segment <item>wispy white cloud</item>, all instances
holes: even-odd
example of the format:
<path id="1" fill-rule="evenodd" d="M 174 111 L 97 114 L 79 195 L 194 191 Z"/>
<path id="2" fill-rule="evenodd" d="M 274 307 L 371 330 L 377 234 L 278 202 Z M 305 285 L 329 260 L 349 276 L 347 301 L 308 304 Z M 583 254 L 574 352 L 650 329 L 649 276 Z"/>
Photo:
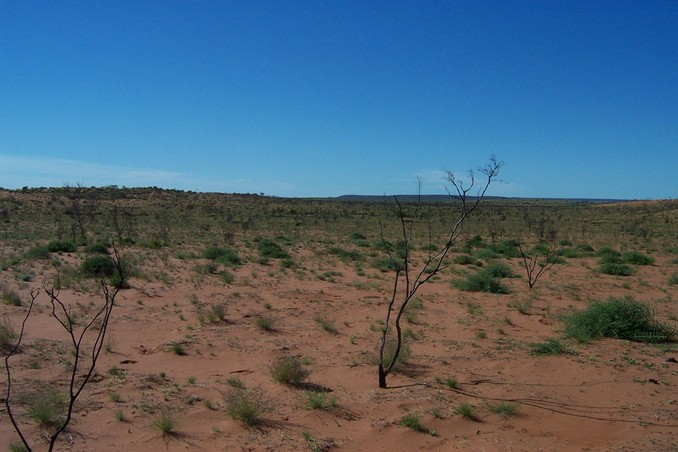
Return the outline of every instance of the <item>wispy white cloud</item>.
<path id="1" fill-rule="evenodd" d="M 79 184 L 86 186 L 99 186 L 114 185 L 132 187 L 141 187 L 154 186 L 187 190 L 203 191 L 276 194 L 282 196 L 294 196 L 296 188 L 293 184 L 277 181 L 266 181 L 250 179 L 212 179 L 200 177 L 190 174 L 151 168 L 135 168 L 119 165 L 101 164 L 74 160 L 35 156 L 16 156 L 0 154 L 0 187 L 14 189 L 25 186 L 34 187 L 55 187 Z"/>

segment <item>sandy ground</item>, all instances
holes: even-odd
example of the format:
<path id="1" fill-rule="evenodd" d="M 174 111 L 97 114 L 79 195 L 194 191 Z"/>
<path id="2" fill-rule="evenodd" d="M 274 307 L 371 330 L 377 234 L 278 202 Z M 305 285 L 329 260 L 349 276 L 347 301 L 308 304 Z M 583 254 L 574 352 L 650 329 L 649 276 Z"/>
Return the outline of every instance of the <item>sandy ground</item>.
<path id="1" fill-rule="evenodd" d="M 506 295 L 461 292 L 451 287 L 450 280 L 460 277 L 447 272 L 420 290 L 421 307 L 403 325 L 414 333 L 409 364 L 388 379 L 389 389 L 378 389 L 374 356 L 393 275 L 367 268 L 363 277 L 333 257 L 298 248 L 294 254 L 300 268 L 282 270 L 274 259 L 268 266 L 250 262 L 233 271 L 236 280 L 227 286 L 217 275 L 199 275 L 194 269 L 202 260 L 161 259 L 150 250 L 139 264 L 146 275 L 163 274 L 163 278 L 132 278 L 130 288 L 119 292 L 110 325 L 109 341 L 100 358 L 94 377 L 78 401 L 71 424 L 58 445 L 61 450 L 85 451 L 100 450 L 390 450 L 566 451 L 571 450 L 678 450 L 677 350 L 673 344 L 666 347 L 608 339 L 584 345 L 565 340 L 575 353 L 556 356 L 532 356 L 528 344 L 562 336 L 561 315 L 585 307 L 588 299 L 627 295 L 652 304 L 659 318 L 676 327 L 678 287 L 666 284 L 676 266 L 668 256 L 658 256 L 655 265 L 640 267 L 635 275 L 624 278 L 597 274 L 595 259 L 574 259 L 556 267 L 530 291 L 524 277 L 506 280 L 513 293 Z M 68 375 L 68 353 L 63 332 L 49 315 L 48 300 L 42 292 L 29 322 L 22 352 L 12 360 L 15 396 L 36 386 L 36 381 L 63 381 Z M 230 390 L 228 380 L 237 377 L 249 388 L 261 387 L 271 409 L 257 427 L 247 427 L 225 415 L 224 395 Z M 270 365 L 283 356 L 299 356 L 311 372 L 304 387 L 289 387 L 271 380 Z M 89 312 L 102 300 L 93 284 L 89 290 L 63 289 L 61 299 Z M 338 405 L 325 411 L 306 408 L 307 390 L 329 388 Z M 208 306 L 225 304 L 226 319 L 200 325 L 197 305 Z M 44 432 L 20 415 L 25 432 L 38 450 L 44 446 Z M 26 299 L 30 287 L 40 288 L 40 279 L 19 286 L 7 270 L 1 278 Z M 17 439 L 3 407 L 0 423 L 0 445 Z M 165 412 L 177 422 L 173 433 L 165 436 L 153 423 Z M 2 304 L 0 308 L 16 327 L 26 309 Z M 398 424 L 407 413 L 421 415 L 420 433 Z M 506 417 L 491 409 L 504 400 L 517 406 L 517 413 Z M 254 323 L 262 315 L 274 319 L 275 331 L 264 331 Z M 472 404 L 476 419 L 466 419 L 455 411 L 463 402 Z M 324 331 L 317 317 L 333 322 L 336 332 Z M 172 343 L 182 343 L 186 355 L 172 353 Z M 506 260 L 521 275 L 519 259 Z M 448 378 L 459 382 L 455 389 L 445 384 Z M 317 276 L 331 270 L 339 273 L 321 278 Z M 116 377 L 108 371 L 114 367 L 121 371 Z"/>

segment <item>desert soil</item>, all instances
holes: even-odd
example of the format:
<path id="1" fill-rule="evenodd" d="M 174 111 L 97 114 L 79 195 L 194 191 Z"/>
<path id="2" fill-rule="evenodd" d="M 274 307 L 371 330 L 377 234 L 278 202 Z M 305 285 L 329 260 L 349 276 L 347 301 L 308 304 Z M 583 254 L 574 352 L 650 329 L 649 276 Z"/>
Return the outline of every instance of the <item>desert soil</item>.
<path id="1" fill-rule="evenodd" d="M 676 327 L 678 287 L 666 284 L 675 267 L 670 256 L 656 256 L 655 265 L 638 267 L 637 274 L 625 278 L 598 274 L 594 258 L 571 259 L 541 278 L 535 288 L 529 291 L 524 277 L 503 280 L 512 289 L 508 295 L 461 292 L 449 284 L 460 275 L 448 270 L 420 290 L 421 305 L 402 325 L 413 333 L 409 363 L 388 378 L 389 389 L 378 389 L 375 354 L 393 276 L 367 267 L 363 276 L 337 258 L 300 245 L 291 249 L 297 268 L 283 269 L 276 259 L 265 265 L 251 261 L 232 271 L 235 281 L 226 285 L 219 276 L 195 272 L 202 259 L 180 260 L 166 252 L 150 250 L 138 253 L 137 264 L 145 276 L 131 278 L 131 287 L 118 294 L 110 326 L 109 339 L 93 378 L 78 401 L 71 424 L 59 444 L 59 450 L 85 451 L 100 450 L 392 450 L 564 451 L 571 450 L 678 450 L 677 348 L 606 339 L 584 345 L 562 338 L 573 353 L 555 356 L 531 355 L 529 344 L 563 336 L 561 315 L 586 307 L 587 300 L 629 295 L 652 305 L 660 319 Z M 40 385 L 59 385 L 67 375 L 68 352 L 62 330 L 49 314 L 48 299 L 42 291 L 27 326 L 22 352 L 12 360 L 15 395 Z M 257 427 L 248 427 L 226 416 L 224 398 L 234 377 L 250 388 L 260 387 L 271 408 Z M 272 381 L 269 370 L 272 363 L 284 356 L 298 356 L 311 372 L 304 387 L 291 387 Z M 89 314 L 102 300 L 94 281 L 61 291 L 60 299 Z M 26 283 L 17 283 L 8 270 L 1 274 L 4 282 L 23 296 L 24 307 L 0 306 L 15 327 L 21 324 L 30 288 L 40 289 L 43 276 Z M 307 409 L 307 391 L 320 388 L 330 390 L 338 406 L 325 410 Z M 199 323 L 198 307 L 226 306 L 224 320 Z M 0 421 L 0 445 L 17 439 L 4 409 Z M 44 445 L 44 432 L 21 416 L 23 427 L 33 444 Z M 176 420 L 175 432 L 164 436 L 153 424 L 164 413 Z M 407 413 L 421 415 L 421 432 L 399 425 Z M 518 412 L 505 417 L 492 411 L 502 400 L 514 404 Z M 466 402 L 472 405 L 476 419 L 464 418 L 455 409 Z M 274 331 L 261 330 L 255 323 L 263 315 L 274 320 Z M 36 263 L 36 271 L 47 277 L 53 272 L 46 263 Z M 519 259 L 507 259 L 516 274 L 523 274 Z M 323 330 L 317 318 L 333 323 L 336 333 Z M 182 343 L 185 355 L 173 354 L 171 345 Z M 59 258 L 76 263 L 77 257 L 64 252 Z M 456 388 L 445 383 L 456 379 Z"/>

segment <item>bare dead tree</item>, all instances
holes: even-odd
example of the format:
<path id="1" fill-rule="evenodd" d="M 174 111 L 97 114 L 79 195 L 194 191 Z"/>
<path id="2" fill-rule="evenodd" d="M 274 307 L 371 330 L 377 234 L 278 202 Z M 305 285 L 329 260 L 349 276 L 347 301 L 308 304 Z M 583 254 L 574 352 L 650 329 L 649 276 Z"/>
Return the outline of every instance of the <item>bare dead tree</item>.
<path id="1" fill-rule="evenodd" d="M 527 277 L 528 287 L 532 289 L 540 277 L 551 269 L 554 265 L 558 263 L 558 250 L 551 244 L 548 245 L 542 253 L 534 253 L 531 255 L 524 251 L 519 243 L 517 247 L 522 258 Z"/>
<path id="2" fill-rule="evenodd" d="M 106 336 L 111 315 L 115 302 L 115 298 L 121 287 L 116 283 L 112 287 L 102 279 L 101 284 L 104 299 L 102 304 L 90 319 L 84 322 L 77 322 L 69 307 L 61 301 L 59 276 L 57 272 L 56 281 L 50 286 L 43 282 L 43 289 L 48 296 L 51 308 L 51 315 L 61 326 L 66 333 L 71 345 L 74 358 L 68 380 L 68 396 L 65 419 L 53 431 L 49 437 L 49 451 L 53 451 L 58 438 L 67 427 L 71 420 L 76 401 L 93 375 Z M 5 358 L 5 364 L 7 380 L 7 388 L 5 403 L 8 415 L 24 446 L 28 451 L 32 450 L 25 436 L 11 407 L 12 374 L 9 361 L 18 351 L 25 333 L 25 326 L 35 304 L 39 291 L 30 291 L 31 299 L 28 310 L 24 318 L 16 344 Z M 114 259 L 117 277 L 122 281 L 126 280 L 128 270 L 117 250 L 114 246 Z M 90 342 L 89 346 L 84 343 Z"/>
<path id="3" fill-rule="evenodd" d="M 418 197 L 413 215 L 408 215 L 402 203 L 395 197 L 395 210 L 400 223 L 401 241 L 399 251 L 401 260 L 397 261 L 388 246 L 385 247 L 394 268 L 394 280 L 379 347 L 378 380 L 380 389 L 388 387 L 386 377 L 392 372 L 402 349 L 402 333 L 400 321 L 407 306 L 422 285 L 428 282 L 444 268 L 444 261 L 450 250 L 462 232 L 466 218 L 478 207 L 492 181 L 497 177 L 503 162 L 498 162 L 495 156 L 491 156 L 488 164 L 477 170 L 484 175 L 484 181 L 474 198 L 468 195 L 476 184 L 475 173 L 470 169 L 467 175 L 468 181 L 458 178 L 452 171 L 447 171 L 447 181 L 452 185 L 448 189 L 448 194 L 460 204 L 460 211 L 456 220 L 450 227 L 445 244 L 438 249 L 429 246 L 428 254 L 421 266 L 414 268 L 412 257 L 413 224 L 418 216 L 421 206 L 421 196 Z M 385 351 L 392 318 L 395 312 L 396 345 L 393 355 L 388 357 L 390 362 L 385 363 Z M 433 244 L 429 219 L 429 245 Z M 386 240 L 382 229 L 382 240 L 386 245 Z M 405 285 L 400 287 L 402 279 Z"/>

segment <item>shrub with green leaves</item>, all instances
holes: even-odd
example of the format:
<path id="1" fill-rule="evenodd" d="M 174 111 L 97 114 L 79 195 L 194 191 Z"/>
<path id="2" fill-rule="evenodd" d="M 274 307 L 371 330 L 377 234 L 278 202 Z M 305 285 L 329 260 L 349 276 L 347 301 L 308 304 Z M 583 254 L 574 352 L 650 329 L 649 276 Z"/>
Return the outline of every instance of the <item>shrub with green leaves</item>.
<path id="1" fill-rule="evenodd" d="M 257 247 L 259 255 L 263 258 L 284 259 L 290 257 L 288 253 L 278 243 L 273 240 L 267 239 L 261 239 L 258 244 Z"/>
<path id="2" fill-rule="evenodd" d="M 274 381 L 293 386 L 298 386 L 306 379 L 311 372 L 303 367 L 300 358 L 293 356 L 288 356 L 280 359 L 271 366 L 270 371 L 272 377 Z"/>
<path id="3" fill-rule="evenodd" d="M 219 263 L 230 266 L 236 268 L 242 264 L 242 260 L 235 250 L 230 248 L 218 247 L 211 246 L 202 251 L 202 257 L 213 261 Z"/>
<path id="4" fill-rule="evenodd" d="M 486 247 L 491 250 L 495 253 L 503 256 L 511 258 L 516 257 L 520 257 L 520 253 L 518 249 L 518 242 L 515 240 L 506 240 L 499 242 L 491 244 Z"/>
<path id="5" fill-rule="evenodd" d="M 627 252 L 623 254 L 622 258 L 624 262 L 631 264 L 638 265 L 651 265 L 656 261 L 651 257 L 639 252 L 635 251 L 630 251 L 632 252 Z"/>
<path id="6" fill-rule="evenodd" d="M 24 253 L 24 257 L 31 259 L 42 260 L 49 259 L 50 253 L 47 246 L 36 246 L 31 248 Z"/>
<path id="7" fill-rule="evenodd" d="M 87 258 L 82 263 L 80 268 L 83 274 L 88 277 L 97 277 L 95 278 L 111 277 L 115 274 L 116 266 L 112 258 L 106 255 L 95 255 Z"/>
<path id="8" fill-rule="evenodd" d="M 75 252 L 77 248 L 74 242 L 55 239 L 48 242 L 47 247 L 48 252 Z"/>
<path id="9" fill-rule="evenodd" d="M 668 283 L 670 285 L 678 285 L 678 271 L 677 273 L 673 273 L 669 278 Z"/>
<path id="10" fill-rule="evenodd" d="M 507 264 L 500 262 L 492 262 L 486 267 L 484 271 L 485 271 L 491 275 L 496 278 L 511 278 L 515 277 L 515 275 Z"/>
<path id="11" fill-rule="evenodd" d="M 636 300 L 630 296 L 616 298 L 612 297 L 605 301 L 594 301 L 585 310 L 576 312 L 565 319 L 565 334 L 582 342 L 587 342 L 605 337 L 642 342 L 662 342 L 670 340 L 675 336 L 675 332 L 671 327 L 656 320 L 653 309 L 645 303 Z"/>
<path id="12" fill-rule="evenodd" d="M 617 276 L 629 276 L 634 273 L 633 269 L 627 265 L 623 263 L 608 262 L 600 263 L 599 270 L 600 272 L 606 274 Z"/>
<path id="13" fill-rule="evenodd" d="M 462 291 L 479 292 L 483 292 L 499 294 L 506 294 L 510 292 L 508 288 L 502 284 L 500 280 L 496 277 L 491 272 L 486 269 L 482 269 L 468 275 L 467 278 L 455 280 L 452 283 L 454 287 Z"/>

